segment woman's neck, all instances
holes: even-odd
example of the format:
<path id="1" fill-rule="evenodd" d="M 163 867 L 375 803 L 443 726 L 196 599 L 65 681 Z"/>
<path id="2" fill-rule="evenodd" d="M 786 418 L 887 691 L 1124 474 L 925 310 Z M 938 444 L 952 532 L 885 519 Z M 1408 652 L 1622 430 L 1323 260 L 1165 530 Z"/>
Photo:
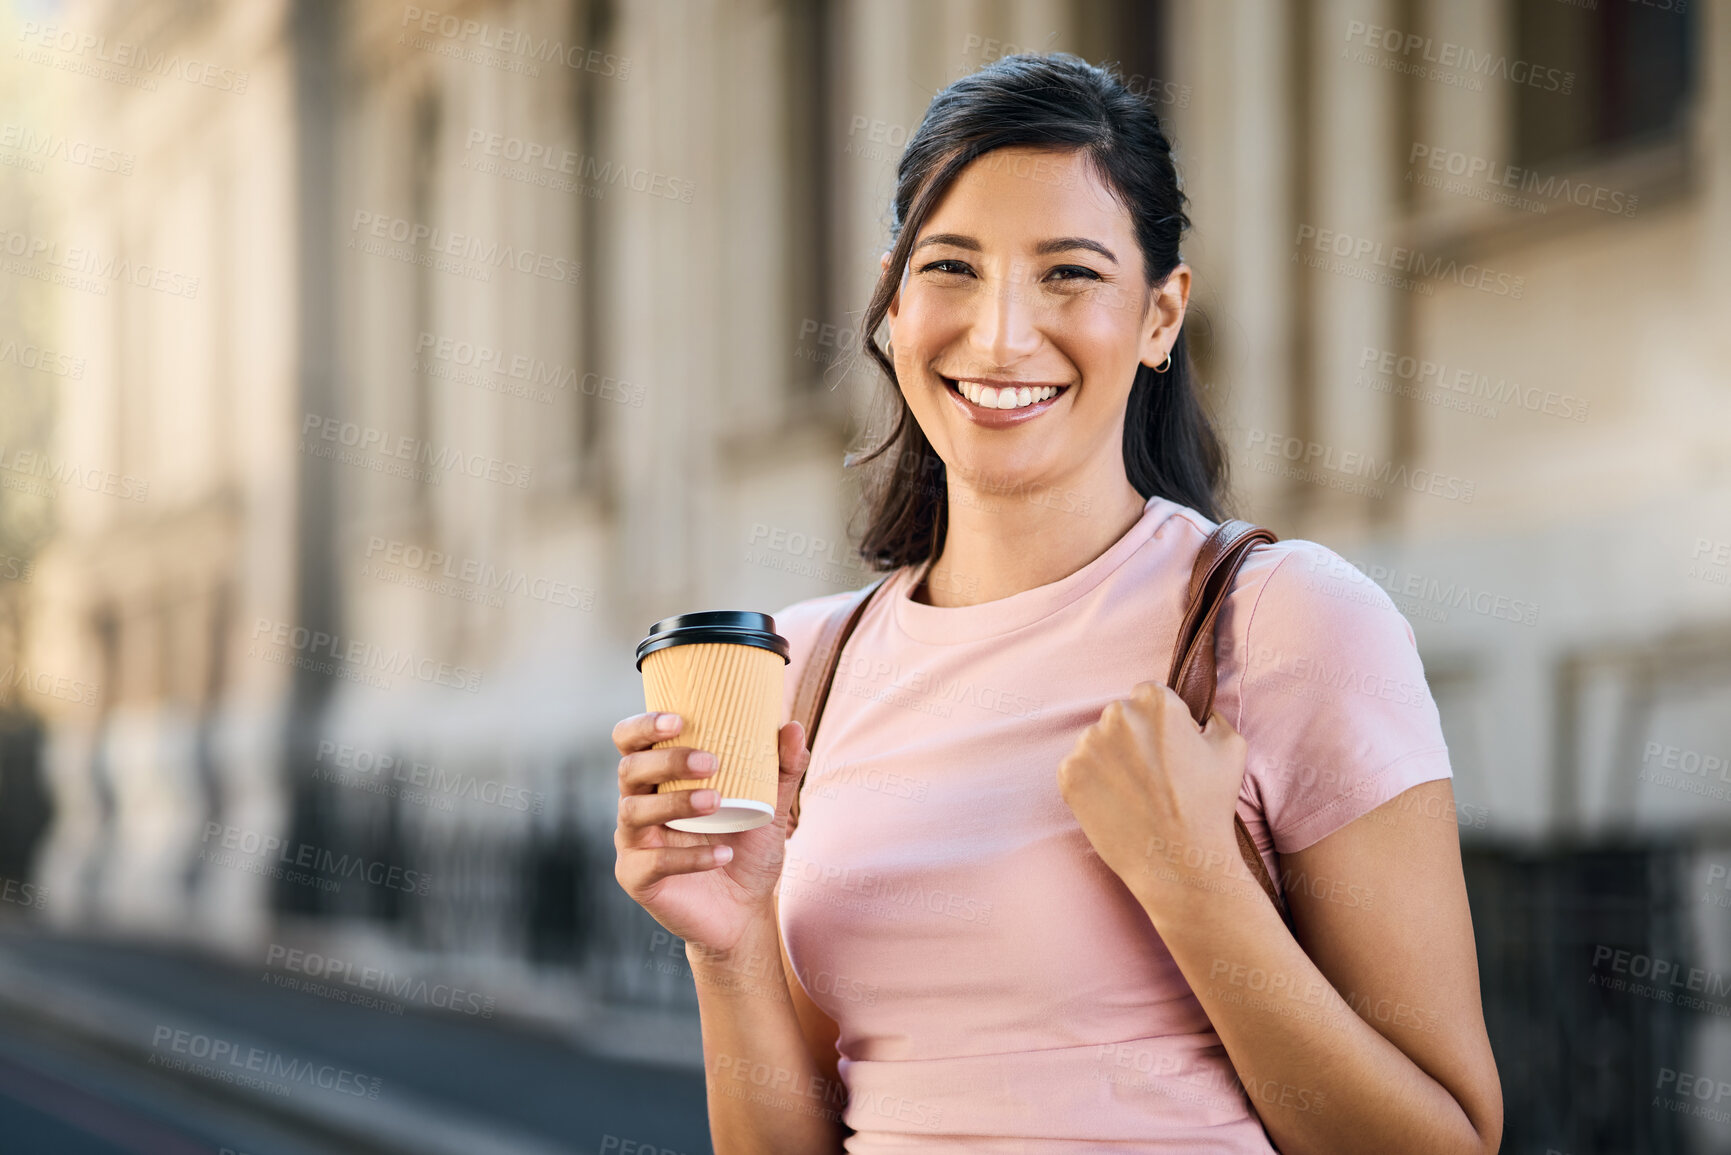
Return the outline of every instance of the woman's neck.
<path id="1" fill-rule="evenodd" d="M 959 484 L 950 478 L 944 548 L 913 595 L 917 601 L 940 607 L 957 607 L 993 601 L 1058 581 L 1091 563 L 1121 538 L 1145 513 L 1146 501 L 1122 476 L 1118 486 L 1094 486 L 1086 492 L 1049 487 L 1028 487 L 1006 491 Z"/>

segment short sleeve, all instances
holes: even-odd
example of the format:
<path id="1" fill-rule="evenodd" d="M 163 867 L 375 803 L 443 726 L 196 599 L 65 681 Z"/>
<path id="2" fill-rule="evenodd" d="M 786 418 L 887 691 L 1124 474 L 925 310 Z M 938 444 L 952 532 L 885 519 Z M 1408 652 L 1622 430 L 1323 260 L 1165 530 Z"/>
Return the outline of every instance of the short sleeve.
<path id="1" fill-rule="evenodd" d="M 1222 653 L 1221 680 L 1237 677 L 1236 726 L 1247 742 L 1246 789 L 1260 804 L 1275 850 L 1285 853 L 1303 849 L 1417 784 L 1452 777 L 1446 745 L 1411 627 L 1384 590 L 1335 553 L 1316 543 L 1294 540 L 1257 550 L 1257 572 L 1242 572 L 1230 601 L 1251 606 L 1230 654 Z"/>

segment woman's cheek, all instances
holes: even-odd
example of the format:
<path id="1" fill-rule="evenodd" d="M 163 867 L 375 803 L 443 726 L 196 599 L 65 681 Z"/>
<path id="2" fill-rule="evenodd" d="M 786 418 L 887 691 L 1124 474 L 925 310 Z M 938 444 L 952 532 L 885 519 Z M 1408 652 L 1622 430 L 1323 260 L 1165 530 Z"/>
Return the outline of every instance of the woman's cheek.
<path id="1" fill-rule="evenodd" d="M 1129 295 L 1115 287 L 1100 290 L 1078 302 L 1082 306 L 1069 321 L 1073 331 L 1087 334 L 1091 341 L 1112 343 L 1133 342 L 1140 330 L 1142 316 Z"/>

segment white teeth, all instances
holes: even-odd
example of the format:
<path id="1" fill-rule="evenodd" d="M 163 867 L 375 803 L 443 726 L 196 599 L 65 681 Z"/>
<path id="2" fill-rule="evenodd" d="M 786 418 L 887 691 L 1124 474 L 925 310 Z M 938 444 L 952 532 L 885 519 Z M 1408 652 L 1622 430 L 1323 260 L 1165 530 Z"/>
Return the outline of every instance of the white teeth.
<path id="1" fill-rule="evenodd" d="M 972 382 L 957 382 L 957 389 L 973 403 L 983 408 L 1012 409 L 1024 407 L 1049 399 L 1058 393 L 1058 387 L 1006 387 L 1001 389 Z"/>

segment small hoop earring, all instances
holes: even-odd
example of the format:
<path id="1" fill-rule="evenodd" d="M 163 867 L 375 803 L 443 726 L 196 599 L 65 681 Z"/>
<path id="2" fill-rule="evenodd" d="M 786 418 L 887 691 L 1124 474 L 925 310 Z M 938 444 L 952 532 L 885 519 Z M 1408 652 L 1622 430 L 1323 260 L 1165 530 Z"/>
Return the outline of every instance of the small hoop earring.
<path id="1" fill-rule="evenodd" d="M 1170 350 L 1168 350 L 1165 360 L 1161 366 L 1154 369 L 1155 373 L 1164 373 L 1168 371 L 1171 365 L 1172 359 Z"/>

